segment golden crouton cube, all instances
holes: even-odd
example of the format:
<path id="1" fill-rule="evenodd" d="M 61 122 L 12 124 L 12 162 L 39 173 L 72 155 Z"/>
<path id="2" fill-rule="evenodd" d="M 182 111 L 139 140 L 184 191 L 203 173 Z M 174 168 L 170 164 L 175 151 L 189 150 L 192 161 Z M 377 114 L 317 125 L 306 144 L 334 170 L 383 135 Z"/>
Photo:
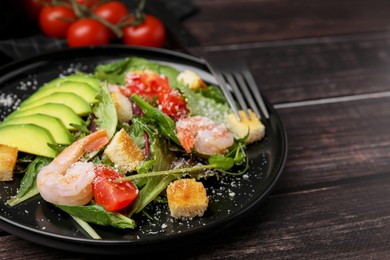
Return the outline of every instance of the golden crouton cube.
<path id="1" fill-rule="evenodd" d="M 13 172 L 15 167 L 18 154 L 18 149 L 14 147 L 11 147 L 6 145 L 0 144 L 0 181 L 9 181 L 13 180 Z"/>
<path id="2" fill-rule="evenodd" d="M 248 110 L 250 116 L 250 120 L 246 115 L 245 111 L 241 110 L 240 109 L 239 113 L 241 120 L 239 122 L 234 113 L 227 115 L 226 120 L 228 129 L 234 134 L 236 138 L 240 139 L 245 137 L 249 132 L 248 138 L 246 139 L 246 143 L 249 144 L 260 140 L 264 137 L 265 133 L 265 127 L 256 115 L 252 110 Z"/>
<path id="3" fill-rule="evenodd" d="M 144 159 L 144 155 L 143 152 L 123 128 L 118 132 L 116 133 L 104 151 L 104 153 L 115 165 L 118 170 L 123 173 L 135 171 L 137 167 L 141 164 Z"/>
<path id="4" fill-rule="evenodd" d="M 190 70 L 185 70 L 179 74 L 177 78 L 178 81 L 183 83 L 187 85 L 191 90 L 196 91 L 200 88 L 206 88 L 207 86 L 203 80 L 194 72 Z"/>
<path id="5" fill-rule="evenodd" d="M 197 216 L 202 217 L 207 209 L 208 205 L 208 199 L 205 188 L 201 182 L 198 182 L 194 179 L 182 179 L 171 182 L 167 188 L 167 192 L 168 204 L 170 211 L 172 217 L 177 218 L 193 218 Z"/>

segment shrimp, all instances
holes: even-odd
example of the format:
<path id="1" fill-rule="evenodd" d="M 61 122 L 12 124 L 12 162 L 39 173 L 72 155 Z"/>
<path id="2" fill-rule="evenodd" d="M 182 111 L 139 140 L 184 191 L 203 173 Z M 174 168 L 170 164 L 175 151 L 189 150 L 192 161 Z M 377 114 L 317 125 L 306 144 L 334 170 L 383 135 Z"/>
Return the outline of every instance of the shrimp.
<path id="1" fill-rule="evenodd" d="M 207 117 L 195 116 L 193 117 L 189 117 L 179 120 L 176 125 L 176 132 L 179 140 L 184 149 L 188 154 L 193 149 L 199 153 L 211 155 L 219 153 L 224 153 L 226 149 L 233 145 L 234 141 L 233 135 L 229 132 L 225 126 L 216 123 Z"/>
<path id="2" fill-rule="evenodd" d="M 75 206 L 87 204 L 93 197 L 92 186 L 92 182 L 95 176 L 94 169 L 94 164 L 90 162 L 77 162 L 85 153 L 94 151 L 99 149 L 106 145 L 109 141 L 106 131 L 103 129 L 88 135 L 76 141 L 65 149 L 47 165 L 41 169 L 37 176 L 37 187 L 43 199 L 54 204 Z"/>

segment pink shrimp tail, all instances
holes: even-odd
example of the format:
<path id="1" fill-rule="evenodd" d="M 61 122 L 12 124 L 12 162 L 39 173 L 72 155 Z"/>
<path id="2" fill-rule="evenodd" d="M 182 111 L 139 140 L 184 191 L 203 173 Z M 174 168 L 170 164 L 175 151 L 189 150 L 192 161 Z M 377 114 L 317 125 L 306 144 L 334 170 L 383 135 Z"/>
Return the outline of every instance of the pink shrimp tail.
<path id="1" fill-rule="evenodd" d="M 89 152 L 97 150 L 103 147 L 109 142 L 109 137 L 108 139 L 107 133 L 105 129 L 101 129 L 85 137 L 86 139 L 87 137 L 86 143 L 87 143 L 84 149 L 85 149 L 86 152 Z"/>

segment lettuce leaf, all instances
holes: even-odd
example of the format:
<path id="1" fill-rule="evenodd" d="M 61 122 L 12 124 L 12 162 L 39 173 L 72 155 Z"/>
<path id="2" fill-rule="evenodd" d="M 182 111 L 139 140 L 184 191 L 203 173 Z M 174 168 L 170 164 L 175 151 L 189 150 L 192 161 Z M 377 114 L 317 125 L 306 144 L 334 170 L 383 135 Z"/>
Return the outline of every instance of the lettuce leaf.
<path id="1" fill-rule="evenodd" d="M 98 126 L 98 129 L 106 129 L 108 137 L 111 138 L 115 133 L 118 122 L 118 118 L 116 110 L 115 105 L 109 92 L 109 90 L 106 82 L 102 84 L 101 89 L 102 89 L 99 96 L 99 101 L 93 109 L 93 113 L 96 117 L 96 122 Z"/>
<path id="2" fill-rule="evenodd" d="M 204 96 L 201 92 L 195 92 L 190 89 L 184 85 L 179 85 L 180 90 L 187 101 L 187 107 L 189 108 L 191 116 L 202 116 L 207 117 L 211 119 L 215 122 L 221 124 L 225 122 L 226 115 L 232 112 L 230 106 L 226 103 L 221 103 L 213 98 Z"/>

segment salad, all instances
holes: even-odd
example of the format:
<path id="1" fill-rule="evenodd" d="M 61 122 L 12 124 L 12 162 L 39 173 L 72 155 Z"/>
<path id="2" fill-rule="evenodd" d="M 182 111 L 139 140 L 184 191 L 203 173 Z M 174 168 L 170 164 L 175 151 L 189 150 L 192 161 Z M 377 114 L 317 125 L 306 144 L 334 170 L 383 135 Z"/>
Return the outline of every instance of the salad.
<path id="1" fill-rule="evenodd" d="M 168 203 L 172 218 L 187 218 L 202 217 L 207 209 L 208 197 L 202 184 L 203 180 L 224 175 L 241 175 L 248 171 L 249 162 L 244 147 L 263 139 L 265 132 L 264 126 L 251 110 L 249 115 L 240 110 L 241 121 L 235 117 L 218 87 L 206 84 L 194 71 L 181 71 L 169 66 L 137 57 L 131 57 L 110 63 L 98 65 L 92 74 L 79 72 L 57 78 L 43 85 L 0 123 L 0 173 L 3 181 L 12 181 L 12 174 L 24 173 L 20 187 L 14 197 L 6 202 L 12 207 L 36 195 L 67 213 L 93 238 L 100 238 L 89 223 L 123 229 L 136 229 L 138 224 L 133 217 L 139 214 L 148 215 L 147 208 L 157 203 Z"/>

